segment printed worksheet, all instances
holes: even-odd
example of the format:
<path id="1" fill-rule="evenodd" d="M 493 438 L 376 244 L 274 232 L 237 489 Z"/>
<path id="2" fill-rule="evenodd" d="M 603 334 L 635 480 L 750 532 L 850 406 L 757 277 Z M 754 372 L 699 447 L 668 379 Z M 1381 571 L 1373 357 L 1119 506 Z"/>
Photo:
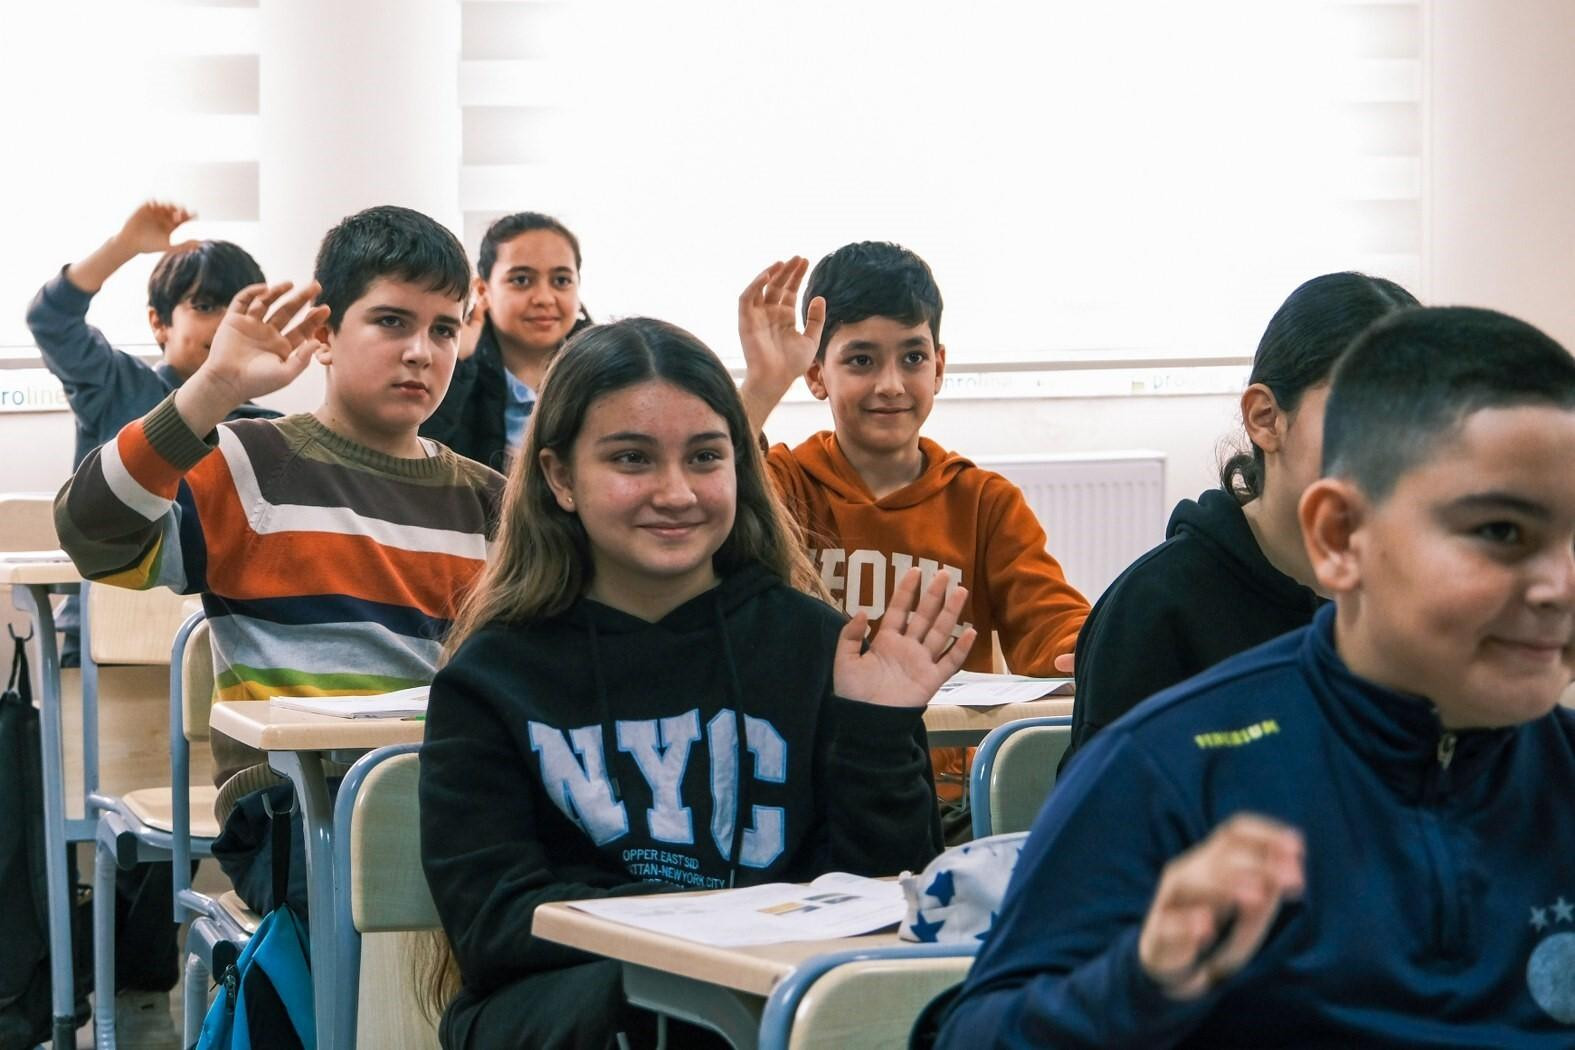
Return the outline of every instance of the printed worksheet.
<path id="1" fill-rule="evenodd" d="M 934 705 L 969 706 L 993 706 L 1072 694 L 1074 680 L 1070 677 L 1034 678 L 1029 676 L 959 671 L 944 683 L 929 703 Z"/>
<path id="2" fill-rule="evenodd" d="M 639 928 L 708 945 L 728 947 L 838 938 L 869 933 L 897 925 L 905 914 L 904 896 L 899 882 L 829 872 L 807 885 L 778 883 L 692 895 L 620 898 L 569 902 L 575 909 Z"/>

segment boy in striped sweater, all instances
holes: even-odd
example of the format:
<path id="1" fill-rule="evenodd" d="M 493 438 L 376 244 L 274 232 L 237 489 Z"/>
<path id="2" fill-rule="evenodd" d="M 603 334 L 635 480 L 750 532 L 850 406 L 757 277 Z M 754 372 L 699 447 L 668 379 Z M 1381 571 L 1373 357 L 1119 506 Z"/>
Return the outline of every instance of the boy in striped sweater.
<path id="1" fill-rule="evenodd" d="M 62 545 L 88 580 L 139 589 L 161 586 L 200 595 L 211 624 L 218 701 L 380 692 L 426 683 L 435 672 L 442 638 L 462 594 L 483 567 L 503 481 L 499 474 L 417 434 L 417 429 L 443 399 L 454 365 L 470 275 L 468 260 L 454 235 L 424 214 L 380 206 L 348 217 L 327 234 L 317 257 L 314 284 L 289 295 L 289 284 L 247 287 L 230 302 L 203 367 L 158 406 L 87 457 L 55 502 Z M 225 831 L 214 851 L 242 897 L 259 912 L 272 907 L 262 791 L 289 794 L 258 753 L 215 732 L 212 739 Z M 279 390 L 301 374 L 314 356 L 327 369 L 324 402 L 312 413 L 218 424 L 240 403 Z M 292 864 L 291 901 L 304 904 L 304 865 Z"/>

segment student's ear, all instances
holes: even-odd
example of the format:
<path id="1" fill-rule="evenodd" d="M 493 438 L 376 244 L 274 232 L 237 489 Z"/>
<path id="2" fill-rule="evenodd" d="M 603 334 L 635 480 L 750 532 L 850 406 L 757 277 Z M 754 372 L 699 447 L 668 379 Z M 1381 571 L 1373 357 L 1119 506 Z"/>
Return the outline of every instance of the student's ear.
<path id="1" fill-rule="evenodd" d="M 1326 595 L 1348 594 L 1356 590 L 1361 581 L 1361 545 L 1358 533 L 1370 511 L 1366 496 L 1357 486 L 1345 479 L 1324 477 L 1308 487 L 1300 499 L 1298 513 L 1304 544 L 1319 590 Z"/>
<path id="2" fill-rule="evenodd" d="M 160 320 L 157 310 L 150 306 L 148 310 L 148 321 L 156 343 L 162 349 L 167 342 L 169 328 Z"/>
<path id="3" fill-rule="evenodd" d="M 314 358 L 322 365 L 327 366 L 332 363 L 333 340 L 335 333 L 329 324 L 325 322 L 317 327 L 312 334 L 312 338 L 318 342 L 319 346 L 313 353 Z"/>
<path id="4" fill-rule="evenodd" d="M 817 358 L 806 371 L 804 376 L 806 384 L 814 397 L 820 400 L 827 400 L 829 395 L 824 380 L 824 356 Z"/>
<path id="5" fill-rule="evenodd" d="M 937 344 L 935 351 L 936 374 L 934 384 L 934 392 L 938 394 L 942 389 L 946 360 L 946 352 L 943 344 Z"/>
<path id="6" fill-rule="evenodd" d="M 560 508 L 569 513 L 575 513 L 572 471 L 567 461 L 563 459 L 552 449 L 544 448 L 539 453 L 539 461 L 545 477 Z"/>
<path id="7" fill-rule="evenodd" d="M 1243 393 L 1240 402 L 1242 419 L 1249 441 L 1266 453 L 1278 452 L 1288 427 L 1288 421 L 1273 392 L 1264 383 L 1251 384 Z"/>
<path id="8" fill-rule="evenodd" d="M 473 280 L 472 288 L 474 300 L 472 310 L 488 311 L 489 305 L 486 281 L 477 275 Z"/>

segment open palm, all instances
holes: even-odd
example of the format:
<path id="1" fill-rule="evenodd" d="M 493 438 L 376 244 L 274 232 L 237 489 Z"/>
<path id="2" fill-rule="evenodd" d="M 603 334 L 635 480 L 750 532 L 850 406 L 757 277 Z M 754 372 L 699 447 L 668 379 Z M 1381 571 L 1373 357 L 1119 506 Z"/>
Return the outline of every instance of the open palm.
<path id="1" fill-rule="evenodd" d="M 948 575 L 939 572 L 920 596 L 921 570 L 912 567 L 899 581 L 880 628 L 867 649 L 862 645 L 868 618 L 861 612 L 846 625 L 839 637 L 833 672 L 835 693 L 847 699 L 894 707 L 924 707 L 942 683 L 961 668 L 978 634 L 973 627 L 967 625 L 955 639 L 953 634 L 968 594 L 960 585 L 947 594 Z"/>
<path id="2" fill-rule="evenodd" d="M 312 307 L 292 327 L 288 324 L 319 290 L 315 282 L 279 301 L 292 286 L 287 282 L 271 286 L 255 285 L 242 289 L 231 302 L 213 338 L 210 354 L 204 368 L 210 381 L 220 382 L 242 401 L 269 394 L 287 385 L 302 372 L 313 354 L 322 344 L 310 336 L 327 318 L 330 310 L 325 306 Z"/>
<path id="3" fill-rule="evenodd" d="M 787 261 L 774 263 L 755 278 L 739 297 L 739 333 L 746 364 L 751 374 L 785 388 L 805 372 L 814 361 L 819 345 L 826 312 L 825 299 L 817 297 L 809 303 L 804 331 L 798 331 L 795 312 L 799 288 L 808 266 L 807 259 L 796 256 Z"/>

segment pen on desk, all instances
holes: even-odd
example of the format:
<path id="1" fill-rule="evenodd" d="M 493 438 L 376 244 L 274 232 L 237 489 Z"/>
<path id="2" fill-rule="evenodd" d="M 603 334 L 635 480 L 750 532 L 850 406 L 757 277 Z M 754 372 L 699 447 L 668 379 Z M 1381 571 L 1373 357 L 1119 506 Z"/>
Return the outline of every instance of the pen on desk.
<path id="1" fill-rule="evenodd" d="M 425 721 L 425 714 L 412 714 L 410 715 L 404 716 L 399 720 L 404 721 Z"/>

